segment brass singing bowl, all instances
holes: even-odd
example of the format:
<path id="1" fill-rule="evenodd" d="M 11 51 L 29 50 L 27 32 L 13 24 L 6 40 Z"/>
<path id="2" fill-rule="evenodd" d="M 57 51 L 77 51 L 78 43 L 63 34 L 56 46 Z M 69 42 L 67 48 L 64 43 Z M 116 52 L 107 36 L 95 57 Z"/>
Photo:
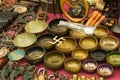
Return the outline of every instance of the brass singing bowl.
<path id="1" fill-rule="evenodd" d="M 111 52 L 107 55 L 106 60 L 106 62 L 113 66 L 114 67 L 120 67 L 120 52 L 117 52 L 113 51 L 115 52 Z"/>
<path id="2" fill-rule="evenodd" d="M 39 46 L 32 46 L 28 48 L 27 49 L 25 52 L 25 59 L 31 64 L 36 64 L 42 61 L 46 52 L 47 51 L 43 48 Z"/>
<path id="3" fill-rule="evenodd" d="M 111 65 L 107 64 L 100 64 L 97 68 L 97 72 L 100 76 L 104 77 L 108 77 L 112 75 L 113 71 L 113 67 Z"/>
<path id="4" fill-rule="evenodd" d="M 64 63 L 64 69 L 70 73 L 76 73 L 80 71 L 81 67 L 81 62 L 79 60 L 72 58 L 68 58 L 70 59 L 66 59 Z"/>
<path id="5" fill-rule="evenodd" d="M 58 51 L 54 51 L 47 53 L 44 57 L 44 63 L 46 67 L 52 70 L 57 70 L 63 67 L 64 62 L 65 58 L 65 55 L 62 53 Z"/>
<path id="6" fill-rule="evenodd" d="M 82 62 L 82 67 L 86 72 L 91 73 L 95 72 L 97 68 L 98 64 L 95 60 L 89 59 Z"/>
<path id="7" fill-rule="evenodd" d="M 52 34 L 48 33 L 43 33 L 45 34 L 41 34 L 37 39 L 37 44 L 42 47 L 46 49 L 50 49 L 53 48 L 54 44 L 49 43 L 52 42 L 54 42 L 53 38 L 56 37 Z"/>
<path id="8" fill-rule="evenodd" d="M 106 27 L 102 25 L 98 25 L 100 26 L 97 26 L 93 34 L 97 39 L 99 39 L 108 35 L 109 31 L 110 30 Z"/>
<path id="9" fill-rule="evenodd" d="M 70 36 L 74 38 L 79 40 L 81 38 L 87 36 L 87 34 L 85 32 L 81 31 L 79 31 L 71 29 L 69 33 Z"/>
<path id="10" fill-rule="evenodd" d="M 87 50 L 80 48 L 76 48 L 78 49 L 73 50 L 71 54 L 72 58 L 78 59 L 78 60 L 82 61 L 88 58 L 88 54 L 89 55 Z"/>
<path id="11" fill-rule="evenodd" d="M 107 36 L 100 39 L 100 45 L 101 49 L 108 51 L 112 51 L 117 49 L 119 46 L 119 39 L 118 41 L 117 37 L 113 36 Z"/>
<path id="12" fill-rule="evenodd" d="M 71 54 L 69 53 L 77 47 L 77 41 L 71 37 L 62 37 L 66 40 L 62 40 L 60 44 L 58 43 L 55 44 L 55 46 L 56 50 L 57 50 L 64 53 L 65 54 Z"/>
<path id="13" fill-rule="evenodd" d="M 107 54 L 108 53 L 104 50 L 100 49 L 96 50 L 95 50 L 91 52 L 91 58 L 99 62 L 105 61 Z"/>
<path id="14" fill-rule="evenodd" d="M 97 39 L 93 36 L 88 36 L 81 38 L 79 41 L 79 43 L 80 47 L 89 51 L 94 50 L 98 47 L 98 43 Z"/>
<path id="15" fill-rule="evenodd" d="M 55 35 L 60 36 L 66 35 L 68 32 L 70 30 L 65 27 L 66 26 L 58 25 L 60 21 L 67 21 L 67 20 L 60 18 L 56 19 L 53 19 L 49 24 L 48 28 L 48 32 L 49 32 Z"/>

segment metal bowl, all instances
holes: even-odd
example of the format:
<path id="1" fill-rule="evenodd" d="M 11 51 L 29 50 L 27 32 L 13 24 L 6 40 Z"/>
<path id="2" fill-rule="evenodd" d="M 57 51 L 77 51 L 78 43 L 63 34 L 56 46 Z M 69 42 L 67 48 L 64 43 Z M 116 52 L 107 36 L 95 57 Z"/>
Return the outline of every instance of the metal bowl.
<path id="1" fill-rule="evenodd" d="M 55 19 L 50 22 L 48 28 L 48 32 L 49 32 L 55 35 L 60 36 L 66 35 L 68 33 L 69 29 L 67 29 L 67 28 L 63 26 L 59 26 L 58 23 L 59 25 L 59 21 L 67 21 L 67 20 L 60 18 L 56 19 Z"/>
<path id="2" fill-rule="evenodd" d="M 83 60 L 82 67 L 86 72 L 91 73 L 95 72 L 97 68 L 98 64 L 95 60 L 89 59 L 84 61 Z"/>
<path id="3" fill-rule="evenodd" d="M 120 52 L 111 52 L 107 55 L 106 60 L 106 62 L 113 66 L 114 67 L 120 67 Z"/>
<path id="4" fill-rule="evenodd" d="M 55 44 L 55 48 L 59 51 L 64 53 L 65 54 L 70 54 L 72 50 L 74 50 L 77 46 L 77 41 L 71 37 L 62 37 L 66 40 L 62 40 L 60 44 L 58 43 Z"/>
<path id="5" fill-rule="evenodd" d="M 111 31 L 117 34 L 120 34 L 120 24 L 117 24 L 111 28 Z"/>
<path id="6" fill-rule="evenodd" d="M 11 51 L 8 55 L 8 58 L 12 61 L 17 61 L 23 59 L 25 55 L 25 51 L 21 49 L 19 49 Z"/>
<path id="7" fill-rule="evenodd" d="M 81 31 L 79 31 L 71 29 L 69 33 L 70 36 L 74 38 L 79 40 L 81 38 L 87 36 L 87 34 L 85 32 Z"/>
<path id="8" fill-rule="evenodd" d="M 64 62 L 65 58 L 65 55 L 62 53 L 57 51 L 53 51 L 48 53 L 44 56 L 44 63 L 46 66 L 47 67 L 50 69 L 55 70 L 57 70 L 63 67 Z"/>
<path id="9" fill-rule="evenodd" d="M 80 47 L 89 51 L 94 50 L 98 47 L 98 43 L 97 39 L 93 36 L 88 36 L 81 38 L 79 41 L 79 43 Z"/>
<path id="10" fill-rule="evenodd" d="M 94 36 L 98 39 L 99 39 L 108 35 L 109 31 L 108 28 L 102 25 L 98 25 L 100 26 L 97 26 L 93 34 L 94 34 Z"/>
<path id="11" fill-rule="evenodd" d="M 44 54 L 45 56 L 46 50 L 45 49 L 39 46 L 31 46 L 33 47 L 29 47 L 25 52 L 25 58 L 29 63 L 34 64 L 38 63 L 43 60 Z"/>
<path id="12" fill-rule="evenodd" d="M 113 71 L 113 67 L 111 65 L 107 64 L 100 64 L 97 69 L 97 73 L 101 76 L 104 77 L 108 77 L 112 75 Z"/>
<path id="13" fill-rule="evenodd" d="M 117 24 L 117 20 L 114 18 L 108 18 L 102 21 L 104 22 L 101 23 L 104 23 L 102 24 L 108 27 L 109 28 L 110 28 L 115 25 Z"/>
<path id="14" fill-rule="evenodd" d="M 37 42 L 38 45 L 46 49 L 50 49 L 53 48 L 54 44 L 49 43 L 52 42 L 54 42 L 53 38 L 56 37 L 54 35 L 49 33 L 44 33 L 46 34 L 42 34 L 38 37 Z"/>
<path id="15" fill-rule="evenodd" d="M 76 73 L 80 71 L 81 67 L 81 62 L 79 60 L 72 58 L 68 58 L 70 59 L 66 59 L 64 63 L 64 69 L 70 73 Z"/>
<path id="16" fill-rule="evenodd" d="M 98 49 L 100 50 L 95 50 L 92 52 L 91 53 L 91 58 L 97 61 L 102 62 L 100 61 L 105 61 L 107 53 L 105 50 L 102 50 Z"/>
<path id="17" fill-rule="evenodd" d="M 37 39 L 37 38 L 34 34 L 28 33 L 22 33 L 18 35 L 14 38 L 13 43 L 15 46 L 20 47 L 27 47 L 35 43 Z"/>
<path id="18" fill-rule="evenodd" d="M 80 48 L 76 48 L 78 49 L 73 50 L 71 54 L 72 58 L 78 59 L 78 60 L 82 61 L 88 58 L 88 54 L 89 55 L 87 50 Z"/>
<path id="19" fill-rule="evenodd" d="M 119 46 L 119 39 L 118 41 L 117 37 L 113 36 L 107 36 L 100 39 L 100 45 L 101 49 L 105 50 L 106 51 L 111 51 L 116 50 Z"/>
<path id="20" fill-rule="evenodd" d="M 47 23 L 41 20 L 35 20 L 28 22 L 25 26 L 25 31 L 31 33 L 37 33 L 35 34 L 43 32 L 46 28 L 47 29 L 48 26 Z"/>

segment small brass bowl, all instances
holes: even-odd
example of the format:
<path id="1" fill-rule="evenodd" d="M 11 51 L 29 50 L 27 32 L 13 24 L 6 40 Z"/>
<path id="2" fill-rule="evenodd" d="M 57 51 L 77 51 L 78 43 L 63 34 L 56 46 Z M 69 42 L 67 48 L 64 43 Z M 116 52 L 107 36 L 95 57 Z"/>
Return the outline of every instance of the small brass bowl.
<path id="1" fill-rule="evenodd" d="M 59 21 L 67 21 L 67 20 L 60 18 L 56 19 L 55 19 L 50 22 L 48 28 L 48 32 L 49 32 L 55 35 L 60 36 L 66 35 L 68 33 L 69 29 L 66 28 L 66 27 L 58 25 L 59 23 Z"/>
<path id="2" fill-rule="evenodd" d="M 106 51 L 111 51 L 116 50 L 119 46 L 119 39 L 118 41 L 117 37 L 113 36 L 107 36 L 100 39 L 100 45 L 101 49 L 105 50 Z"/>
<path id="3" fill-rule="evenodd" d="M 82 61 L 88 58 L 88 54 L 89 55 L 87 50 L 80 48 L 73 50 L 71 54 L 72 58 L 78 59 L 78 60 Z"/>
<path id="4" fill-rule="evenodd" d="M 49 33 L 47 33 L 40 35 L 37 39 L 37 44 L 42 47 L 46 49 L 50 49 L 53 48 L 54 44 L 49 43 L 52 42 L 54 42 L 53 38 L 56 37 L 54 35 Z"/>
<path id="5" fill-rule="evenodd" d="M 65 55 L 62 53 L 57 51 L 53 51 L 48 53 L 44 56 L 44 62 L 45 66 L 52 70 L 57 70 L 63 67 L 64 62 L 65 58 Z"/>
<path id="6" fill-rule="evenodd" d="M 102 24 L 108 27 L 109 28 L 110 28 L 115 25 L 117 24 L 117 20 L 114 18 L 108 18 L 102 21 L 104 22 L 101 23 L 104 23 Z"/>
<path id="7" fill-rule="evenodd" d="M 66 40 L 62 40 L 61 43 L 62 44 L 57 43 L 55 44 L 55 48 L 59 51 L 64 53 L 65 54 L 70 54 L 72 50 L 74 50 L 77 46 L 77 41 L 71 37 L 62 37 Z"/>
<path id="8" fill-rule="evenodd" d="M 69 33 L 70 36 L 74 38 L 79 40 L 81 38 L 87 36 L 87 34 L 86 33 L 82 31 L 78 31 L 71 29 Z"/>
<path id="9" fill-rule="evenodd" d="M 64 65 L 64 69 L 70 73 L 76 73 L 80 71 L 81 67 L 81 62 L 79 60 L 72 58 L 68 58 L 70 59 L 65 60 Z"/>
<path id="10" fill-rule="evenodd" d="M 95 50 L 92 52 L 91 53 L 91 58 L 99 62 L 104 61 L 105 61 L 107 53 L 105 50 L 102 50 L 98 49 L 100 50 Z"/>
<path id="11" fill-rule="evenodd" d="M 46 50 L 45 49 L 39 46 L 31 46 L 33 47 L 29 47 L 25 52 L 25 59 L 31 64 L 36 64 L 43 60 L 44 54 L 45 56 Z"/>
<path id="12" fill-rule="evenodd" d="M 108 77 L 112 75 L 113 71 L 113 67 L 111 65 L 107 64 L 100 64 L 97 69 L 97 73 L 101 76 L 104 77 Z"/>
<path id="13" fill-rule="evenodd" d="M 80 47 L 89 51 L 94 50 L 98 47 L 98 43 L 97 39 L 93 36 L 88 36 L 81 38 L 79 41 L 79 43 Z"/>
<path id="14" fill-rule="evenodd" d="M 98 25 L 100 26 L 97 26 L 93 34 L 94 34 L 94 36 L 98 39 L 99 39 L 108 35 L 109 31 L 110 30 L 106 27 L 102 25 Z"/>
<path id="15" fill-rule="evenodd" d="M 86 72 L 91 73 L 95 72 L 97 68 L 98 64 L 95 60 L 89 59 L 84 61 L 83 60 L 82 67 Z"/>
<path id="16" fill-rule="evenodd" d="M 113 66 L 114 67 L 120 67 L 120 52 L 117 52 L 113 51 L 115 52 L 110 52 L 106 57 L 106 62 Z"/>

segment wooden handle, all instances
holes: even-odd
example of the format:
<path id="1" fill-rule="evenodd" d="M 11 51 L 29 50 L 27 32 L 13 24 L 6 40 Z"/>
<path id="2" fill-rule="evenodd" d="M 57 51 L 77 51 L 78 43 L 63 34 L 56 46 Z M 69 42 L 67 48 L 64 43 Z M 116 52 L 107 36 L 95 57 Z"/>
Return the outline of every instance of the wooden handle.
<path id="1" fill-rule="evenodd" d="M 85 25 L 88 26 L 90 26 L 91 23 L 96 16 L 97 16 L 98 12 L 99 11 L 93 11 L 90 17 Z"/>
<path id="2" fill-rule="evenodd" d="M 99 25 L 101 21 L 105 19 L 105 16 L 103 16 L 96 22 L 95 26 L 98 26 Z"/>
<path id="3" fill-rule="evenodd" d="M 91 23 L 90 26 L 94 26 L 95 24 L 99 19 L 101 17 L 101 13 L 98 13 L 97 15 Z"/>

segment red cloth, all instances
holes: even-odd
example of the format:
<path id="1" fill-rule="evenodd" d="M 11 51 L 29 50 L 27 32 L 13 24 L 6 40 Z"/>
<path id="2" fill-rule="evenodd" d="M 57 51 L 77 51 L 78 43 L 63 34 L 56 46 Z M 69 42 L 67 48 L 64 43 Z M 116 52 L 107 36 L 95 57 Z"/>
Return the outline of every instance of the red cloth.
<path id="1" fill-rule="evenodd" d="M 107 78 L 104 79 L 106 80 L 120 80 L 120 69 L 118 68 L 114 68 L 114 70 L 113 75 Z M 83 70 L 82 68 L 77 74 L 80 76 L 83 75 L 89 78 L 93 76 L 94 76 L 98 79 L 95 80 L 98 80 L 99 76 L 100 77 L 97 73 L 89 74 L 84 71 Z M 69 79 L 71 76 L 73 75 L 64 70 L 64 68 L 61 69 L 56 71 L 59 73 L 59 76 L 64 75 L 66 75 L 68 78 L 68 80 L 71 80 Z M 49 75 L 55 72 L 51 70 L 50 70 L 46 67 L 45 67 L 43 62 L 39 63 L 37 66 L 36 64 L 37 70 L 43 67 L 47 70 L 47 75 Z M 55 19 L 55 17 L 59 18 L 62 16 L 57 15 L 56 17 L 54 14 L 50 13 L 48 13 L 48 18 L 47 22 L 48 24 L 51 20 Z M 22 80 L 21 77 L 21 76 L 16 79 L 17 80 Z M 24 60 L 19 63 L 21 64 L 25 62 L 27 61 Z M 115 35 L 116 36 L 117 36 L 120 41 L 120 36 L 119 35 Z M 112 32 L 110 32 L 110 35 L 114 35 Z M 64 15 L 63 17 L 67 19 Z M 59 78 L 55 79 L 58 80 L 59 80 Z M 119 21 L 120 23 L 120 18 Z M 36 71 L 35 74 L 37 73 Z M 66 5 L 65 7 L 67 7 Z"/>
<path id="2" fill-rule="evenodd" d="M 113 75 L 107 78 L 104 79 L 106 80 L 120 80 L 120 69 L 118 68 L 114 68 L 114 70 Z M 89 78 L 92 78 L 90 77 L 94 76 L 98 79 L 95 79 L 98 80 L 99 76 L 100 77 L 97 73 L 98 72 L 92 73 L 94 74 L 90 74 L 86 73 L 82 68 L 77 74 L 80 76 L 83 75 Z M 55 72 L 51 70 L 50 70 L 46 67 L 45 66 L 43 62 L 39 63 L 37 66 L 36 64 L 37 70 L 44 67 L 47 71 L 47 75 L 53 74 Z M 59 76 L 64 75 L 66 75 L 68 78 L 68 80 L 71 80 L 69 79 L 71 76 L 73 75 L 64 70 L 64 68 L 61 69 L 56 71 L 59 73 Z M 53 14 L 49 13 L 48 12 L 48 16 L 49 18 L 47 22 L 48 23 L 55 18 Z M 25 62 L 27 61 L 24 60 L 19 63 L 21 64 Z M 21 80 L 21 76 L 16 79 L 17 80 Z M 117 36 L 120 41 L 120 36 L 119 35 L 115 35 L 116 36 Z M 110 35 L 114 35 L 112 32 L 110 32 Z M 57 19 L 58 18 L 61 16 L 57 15 Z M 37 74 L 37 71 L 34 73 Z M 59 80 L 59 78 L 55 79 L 58 80 Z M 65 16 L 64 15 L 64 17 L 65 17 Z"/>

